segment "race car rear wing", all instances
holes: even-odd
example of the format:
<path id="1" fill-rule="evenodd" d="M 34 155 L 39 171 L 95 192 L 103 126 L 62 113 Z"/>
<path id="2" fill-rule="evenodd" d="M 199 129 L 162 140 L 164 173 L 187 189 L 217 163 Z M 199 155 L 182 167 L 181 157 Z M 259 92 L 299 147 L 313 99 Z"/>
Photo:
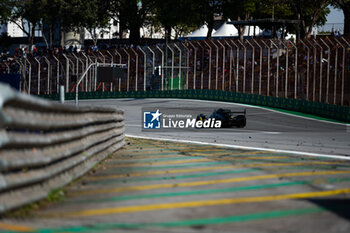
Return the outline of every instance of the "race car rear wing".
<path id="1" fill-rule="evenodd" d="M 246 109 L 243 110 L 245 111 L 228 111 L 228 113 L 235 114 L 244 114 L 246 117 Z"/>

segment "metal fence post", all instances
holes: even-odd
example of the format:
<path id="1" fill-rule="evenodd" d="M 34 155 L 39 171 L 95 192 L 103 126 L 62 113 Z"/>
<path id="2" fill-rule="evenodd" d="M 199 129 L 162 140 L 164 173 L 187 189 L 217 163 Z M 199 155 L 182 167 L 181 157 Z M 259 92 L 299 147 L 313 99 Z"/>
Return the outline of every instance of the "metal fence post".
<path id="1" fill-rule="evenodd" d="M 289 62 L 289 53 L 288 46 L 287 46 L 281 41 L 280 40 L 280 45 L 281 43 L 286 50 L 286 54 L 285 58 L 286 56 L 285 69 L 285 87 L 284 85 L 285 92 L 285 96 L 283 97 L 288 98 L 288 77 L 289 65 L 288 60 Z"/>
<path id="2" fill-rule="evenodd" d="M 323 75 L 322 63 L 323 57 L 323 47 L 319 45 L 315 39 L 313 40 L 316 45 L 321 49 L 320 52 L 320 76 L 319 91 L 319 102 L 322 102 L 322 89 L 323 81 L 322 83 Z"/>
<path id="3" fill-rule="evenodd" d="M 122 56 L 120 52 L 116 49 L 114 50 L 114 54 L 119 56 L 119 64 L 122 64 Z M 119 78 L 119 81 L 117 85 L 120 86 L 118 88 L 120 92 L 121 90 L 121 78 Z M 118 63 L 117 57 L 116 59 L 116 63 Z"/>
<path id="4" fill-rule="evenodd" d="M 56 56 L 53 55 L 53 57 L 56 62 L 57 67 L 56 68 L 56 85 L 57 93 L 59 93 L 59 70 L 60 72 L 59 65 L 59 61 L 56 57 Z"/>
<path id="5" fill-rule="evenodd" d="M 144 83 L 143 81 L 144 85 L 144 91 L 146 91 L 147 79 L 147 75 L 146 71 L 147 67 L 147 58 L 146 53 L 140 46 L 139 49 L 143 54 L 144 58 Z"/>
<path id="6" fill-rule="evenodd" d="M 134 53 L 136 57 L 135 62 L 136 60 L 136 69 L 135 73 L 136 71 L 135 87 L 135 91 L 139 90 L 138 89 L 138 64 L 139 66 L 138 59 L 138 54 L 132 47 L 131 49 Z"/>
<path id="7" fill-rule="evenodd" d="M 172 65 L 171 72 L 171 90 L 173 90 L 173 83 L 174 79 L 173 81 L 174 75 L 174 51 L 169 45 L 169 43 L 167 46 L 171 52 L 172 54 L 172 60 L 171 67 Z M 167 63 L 168 65 L 168 60 Z"/>
<path id="8" fill-rule="evenodd" d="M 64 54 L 61 54 L 65 57 L 66 61 L 66 83 L 65 92 L 69 92 L 69 61 L 68 57 Z"/>
<path id="9" fill-rule="evenodd" d="M 334 65 L 335 63 L 334 70 L 334 79 L 333 100 L 333 104 L 336 105 L 336 101 L 337 85 L 338 65 L 338 48 L 337 44 L 334 44 L 330 39 L 328 40 L 332 45 L 332 46 L 336 48 L 335 57 L 335 61 Z"/>
<path id="10" fill-rule="evenodd" d="M 208 86 L 209 91 L 211 88 L 211 66 L 212 60 L 211 62 L 212 58 L 212 50 L 211 46 L 206 42 L 208 41 L 204 41 L 204 42 L 209 48 L 209 54 L 210 52 L 209 57 L 209 75 L 208 79 L 209 77 Z"/>
<path id="11" fill-rule="evenodd" d="M 314 57 L 313 64 L 313 94 L 312 101 L 314 101 L 315 103 L 316 95 L 316 64 L 317 66 L 316 62 L 317 51 L 316 47 L 311 43 L 310 44 L 313 48 L 313 59 Z"/>
<path id="12" fill-rule="evenodd" d="M 326 103 L 329 103 L 329 88 L 330 72 L 330 58 L 331 50 L 327 43 L 325 43 L 325 41 L 320 38 L 321 42 L 327 47 L 328 50 L 327 54 L 328 52 L 327 61 L 327 73 L 326 88 L 327 88 L 326 91 Z"/>
<path id="13" fill-rule="evenodd" d="M 341 104 L 343 107 L 344 101 L 344 93 L 345 77 L 345 61 L 346 47 L 336 38 L 334 38 L 337 42 L 343 49 L 342 64 L 342 82 L 341 87 L 342 85 L 341 90 Z"/>
<path id="14" fill-rule="evenodd" d="M 294 99 L 297 99 L 297 89 L 298 73 L 298 49 L 296 45 L 291 41 L 288 42 L 295 48 L 295 66 L 294 64 L 295 72 L 294 88 Z"/>
<path id="15" fill-rule="evenodd" d="M 95 89 L 96 91 L 97 83 L 97 64 L 92 71 L 92 75 L 95 82 Z M 98 59 L 100 58 L 99 56 L 95 56 L 95 55 L 93 52 L 92 55 L 94 59 L 94 60 L 95 61 L 91 60 L 91 63 L 94 63 L 98 64 Z M 104 92 L 105 88 L 105 86 L 103 82 L 102 84 L 102 92 Z"/>
<path id="16" fill-rule="evenodd" d="M 91 63 L 87 68 L 82 74 L 79 80 L 77 80 L 77 83 L 75 89 L 76 94 L 75 97 L 75 104 L 78 105 L 78 95 L 79 91 L 78 93 L 79 86 L 81 82 L 84 78 L 91 67 L 95 65 L 96 67 L 97 65 L 97 63 Z"/>
<path id="17" fill-rule="evenodd" d="M 309 68 L 310 64 L 310 48 L 306 45 L 307 44 L 302 41 L 304 40 L 299 40 L 304 46 L 305 47 L 307 48 L 307 68 L 306 77 L 307 75 L 306 80 L 306 100 L 309 100 L 309 88 L 310 76 L 309 78 L 310 72 Z"/>
<path id="18" fill-rule="evenodd" d="M 254 80 L 255 74 L 254 76 L 255 70 L 255 47 L 248 41 L 250 40 L 246 40 L 246 41 L 250 46 L 252 49 L 252 55 L 251 70 L 252 74 L 251 75 L 251 94 L 255 93 L 254 92 Z"/>
<path id="19" fill-rule="evenodd" d="M 340 38 L 345 42 L 348 47 L 349 49 L 350 47 L 350 43 L 343 37 Z M 344 61 L 344 69 L 345 67 L 345 53 L 343 57 L 344 57 L 343 63 Z M 343 89 L 345 84 L 344 82 Z M 345 72 L 344 70 L 344 74 L 345 76 Z"/>
<path id="20" fill-rule="evenodd" d="M 98 50 L 97 55 L 96 57 L 94 53 L 91 54 L 95 57 L 95 61 L 96 65 L 98 63 L 98 59 L 100 59 L 100 56 L 98 55 L 102 55 L 103 59 L 103 60 L 100 61 L 104 64 L 105 64 L 105 58 L 101 52 L 99 51 Z M 95 68 L 95 72 L 94 74 L 97 81 L 97 71 L 98 73 L 97 68 L 99 66 L 96 66 Z M 105 82 L 102 82 L 102 92 L 106 91 L 105 90 Z M 86 79 L 85 80 L 86 82 Z"/>
<path id="21" fill-rule="evenodd" d="M 48 75 L 47 79 L 48 77 L 47 86 L 47 94 L 51 94 L 51 90 L 50 85 L 51 81 L 50 83 L 51 76 L 50 78 L 51 74 L 50 75 L 51 71 L 51 66 L 50 61 L 46 58 L 48 57 L 43 56 L 44 59 L 48 66 Z"/>
<path id="22" fill-rule="evenodd" d="M 97 89 L 97 75 L 95 73 L 97 68 L 96 66 L 96 69 L 91 69 L 87 72 L 90 73 L 91 85 L 94 85 L 94 91 L 98 90 Z M 87 64 L 91 64 L 95 62 L 89 57 L 91 56 L 87 56 L 88 58 L 89 63 Z"/>
<path id="23" fill-rule="evenodd" d="M 181 43 L 184 48 L 185 48 L 186 52 L 186 85 L 183 87 L 187 88 L 185 89 L 188 90 L 188 86 L 189 72 L 189 58 L 190 54 L 189 49 L 185 43 Z"/>
<path id="24" fill-rule="evenodd" d="M 92 89 L 92 82 L 91 78 L 92 79 L 91 75 L 88 74 L 91 72 L 87 71 L 89 72 L 85 75 L 87 75 L 86 81 L 88 81 L 90 85 L 87 85 L 90 87 L 88 88 L 90 92 Z M 82 53 L 82 54 L 85 58 L 85 67 L 88 67 L 89 65 L 89 60 L 87 56 L 86 57 L 85 53 Z M 90 82 L 89 80 L 90 78 Z"/>
<path id="25" fill-rule="evenodd" d="M 244 50 L 244 64 L 243 73 L 244 71 L 243 76 L 243 91 L 241 92 L 245 93 L 246 79 L 246 59 L 247 49 L 245 45 L 239 40 L 237 41 L 243 46 Z"/>
<path id="26" fill-rule="evenodd" d="M 78 77 L 79 71 L 79 62 L 78 58 L 75 53 L 72 53 L 74 57 L 76 60 L 76 74 Z"/>
<path id="27" fill-rule="evenodd" d="M 275 87 L 275 96 L 278 97 L 279 97 L 279 47 L 271 40 L 270 39 L 271 44 L 276 47 L 277 51 L 277 68 L 276 72 Z"/>
<path id="28" fill-rule="evenodd" d="M 110 63 L 112 67 L 114 64 L 114 56 L 109 52 L 111 51 L 107 50 L 105 51 L 109 54 L 107 55 L 110 55 L 111 58 L 111 62 Z"/>
<path id="29" fill-rule="evenodd" d="M 69 58 L 70 67 L 73 67 L 71 68 L 70 69 L 71 73 L 74 74 L 75 66 L 74 61 L 70 59 Z"/>
<path id="30" fill-rule="evenodd" d="M 260 49 L 259 60 L 260 58 L 259 67 L 259 87 L 258 94 L 261 95 L 262 78 L 262 58 L 263 60 L 262 54 L 263 56 L 262 46 L 254 39 L 252 39 L 259 48 Z"/>
<path id="31" fill-rule="evenodd" d="M 267 68 L 267 96 L 271 95 L 269 94 L 270 90 L 270 64 L 271 50 L 270 46 L 262 40 L 263 45 L 264 44 L 268 51 L 267 58 L 268 67 Z"/>
<path id="32" fill-rule="evenodd" d="M 34 58 L 35 60 L 38 64 L 38 83 L 37 87 L 38 91 L 37 90 L 37 95 L 40 95 L 40 83 L 41 79 L 40 74 L 41 65 L 39 60 L 35 57 Z"/>
<path id="33" fill-rule="evenodd" d="M 116 48 L 115 53 L 116 54 L 119 56 L 119 64 L 122 64 L 122 56 L 118 51 Z M 125 50 L 125 49 L 124 48 L 124 50 Z"/>
<path id="34" fill-rule="evenodd" d="M 114 64 L 114 56 L 108 51 L 110 50 L 106 50 L 106 51 L 108 54 L 109 56 L 110 54 L 111 60 L 110 64 L 112 68 Z M 112 93 L 113 89 L 113 82 L 110 83 L 111 87 L 110 85 L 110 90 Z"/>
<path id="35" fill-rule="evenodd" d="M 21 89 L 18 91 L 22 92 L 23 89 L 22 86 L 23 85 L 22 80 L 26 78 L 22 76 L 25 76 L 25 68 L 23 63 L 19 60 L 15 59 L 14 61 L 20 66 L 20 70 L 21 78 L 20 85 L 19 89 Z"/>
<path id="36" fill-rule="evenodd" d="M 127 51 L 126 49 L 123 49 L 127 55 L 128 59 L 128 63 L 127 76 L 127 91 L 129 91 L 130 79 L 130 55 Z"/>
<path id="37" fill-rule="evenodd" d="M 22 86 L 21 88 L 22 84 L 22 79 L 24 72 L 23 74 L 23 69 L 20 61 L 16 59 L 13 60 L 17 63 L 18 67 L 19 65 L 20 80 L 19 90 L 21 93 L 22 90 Z"/>
<path id="38" fill-rule="evenodd" d="M 240 91 L 239 90 L 239 85 L 238 87 L 239 81 L 239 64 L 240 56 L 239 58 L 240 53 L 239 55 L 240 51 L 239 46 L 232 40 L 230 40 L 232 44 L 236 47 L 236 75 L 235 75 L 236 77 L 235 78 L 236 92 Z"/>
<path id="39" fill-rule="evenodd" d="M 223 59 L 222 74 L 223 72 L 222 79 L 222 90 L 225 91 L 225 67 L 226 53 L 225 46 L 218 40 L 216 41 L 222 46 L 223 50 Z"/>
<path id="40" fill-rule="evenodd" d="M 83 61 L 79 58 L 77 56 L 78 61 L 81 63 L 82 67 L 82 74 L 84 71 L 85 65 Z M 85 79 L 85 91 L 87 91 L 87 79 Z"/>
<path id="41" fill-rule="evenodd" d="M 232 70 L 233 54 L 233 49 L 231 45 L 226 41 L 225 42 L 230 49 L 229 68 L 229 91 L 232 91 Z"/>
<path id="42" fill-rule="evenodd" d="M 179 80 L 178 87 L 180 91 L 181 89 L 181 84 L 180 86 L 181 82 L 181 74 L 182 68 L 181 70 L 182 62 L 182 52 L 181 50 L 175 42 L 174 45 L 179 51 L 179 73 L 178 71 L 179 77 L 178 75 Z"/>
<path id="43" fill-rule="evenodd" d="M 85 91 L 88 92 L 89 91 L 88 88 L 88 78 L 85 78 Z M 80 61 L 82 65 L 82 71 L 83 73 L 84 69 L 88 67 L 87 65 L 86 67 L 83 60 L 79 58 Z"/>
<path id="44" fill-rule="evenodd" d="M 197 66 L 196 68 L 197 63 L 197 59 L 196 48 L 191 42 L 192 41 L 189 41 L 189 45 L 193 47 L 194 56 L 194 60 L 193 64 L 194 68 L 193 79 L 193 89 L 196 89 L 196 72 Z M 203 89 L 203 86 L 201 82 L 201 89 Z"/>
<path id="45" fill-rule="evenodd" d="M 200 71 L 201 75 L 200 73 L 201 81 L 201 89 L 204 89 L 204 66 L 203 68 L 204 64 L 204 60 L 205 48 L 198 40 L 197 44 L 201 49 L 201 61 L 200 65 L 201 64 L 200 68 L 202 69 Z"/>
<path id="46" fill-rule="evenodd" d="M 148 47 L 148 48 L 152 54 L 152 75 L 156 74 L 155 73 L 155 52 L 150 48 L 152 47 Z"/>
<path id="47" fill-rule="evenodd" d="M 29 79 L 28 84 L 28 91 L 27 91 L 30 96 L 31 92 L 31 70 L 32 72 L 31 64 L 28 58 L 25 57 L 25 61 L 28 62 L 29 67 L 28 74 L 28 81 Z"/>
<path id="48" fill-rule="evenodd" d="M 164 91 L 164 57 L 165 59 L 164 54 L 164 52 L 158 45 L 156 46 L 159 51 L 161 52 L 162 60 L 161 75 L 161 90 Z"/>
<path id="49" fill-rule="evenodd" d="M 216 63 L 215 68 L 216 66 L 215 82 L 215 90 L 218 90 L 218 75 L 219 57 L 218 59 L 219 53 L 219 48 L 213 40 L 210 42 L 212 42 L 216 49 Z"/>
<path id="50" fill-rule="evenodd" d="M 106 59 L 102 52 L 101 51 L 97 52 L 103 57 L 103 63 L 106 63 Z"/>

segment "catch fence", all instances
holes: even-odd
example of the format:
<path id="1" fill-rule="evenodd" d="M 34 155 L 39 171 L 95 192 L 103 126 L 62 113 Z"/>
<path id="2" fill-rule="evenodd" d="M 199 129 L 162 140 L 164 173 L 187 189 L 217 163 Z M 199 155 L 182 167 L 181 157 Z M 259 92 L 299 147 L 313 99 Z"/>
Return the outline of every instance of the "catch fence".
<path id="1" fill-rule="evenodd" d="M 11 64 L 7 64 L 5 68 L 9 73 L 17 69 L 21 74 L 21 90 L 28 93 L 37 95 L 46 94 L 56 94 L 59 90 L 59 85 L 64 85 L 66 92 L 74 92 L 77 83 L 82 75 L 91 64 L 116 65 L 125 67 L 125 76 L 121 76 L 110 83 L 98 83 L 97 78 L 97 65 L 91 66 L 83 80 L 79 85 L 80 92 L 108 91 L 186 90 L 197 89 L 219 90 L 295 99 L 299 99 L 332 104 L 349 106 L 350 98 L 350 39 L 343 37 L 322 37 L 301 40 L 297 43 L 287 40 L 259 39 L 246 39 L 242 41 L 235 39 L 208 40 L 179 42 L 146 46 L 126 47 L 122 49 L 107 50 L 90 53 L 73 53 L 49 55 L 36 57 L 14 59 Z"/>

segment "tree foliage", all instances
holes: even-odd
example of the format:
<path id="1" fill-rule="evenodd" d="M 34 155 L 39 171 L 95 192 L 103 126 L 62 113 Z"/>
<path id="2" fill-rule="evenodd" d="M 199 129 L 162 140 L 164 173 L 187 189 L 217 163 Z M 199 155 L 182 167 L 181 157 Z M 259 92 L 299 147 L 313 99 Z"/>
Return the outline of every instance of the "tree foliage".
<path id="1" fill-rule="evenodd" d="M 35 33 L 35 29 L 40 23 L 44 14 L 45 10 L 46 0 L 9 0 L 7 2 L 9 9 L 10 13 L 7 15 L 6 20 L 11 21 L 17 25 L 28 37 L 29 41 L 29 47 L 31 51 L 34 40 Z"/>
<path id="2" fill-rule="evenodd" d="M 312 32 L 312 28 L 316 25 L 323 25 L 326 21 L 326 16 L 330 11 L 328 7 L 332 0 L 289 0 L 287 1 L 290 6 L 293 13 L 292 17 L 295 19 L 300 19 L 302 28 L 301 33 L 301 37 L 310 37 Z"/>
<path id="3" fill-rule="evenodd" d="M 78 30 L 85 27 L 96 41 L 97 36 L 94 32 L 96 28 L 102 28 L 107 25 L 110 17 L 118 21 L 120 26 L 119 35 L 122 39 L 124 31 L 130 31 L 130 40 L 134 43 L 138 43 L 140 38 L 140 28 L 149 25 L 158 25 L 166 30 L 169 39 L 172 28 L 178 36 L 206 23 L 209 29 L 207 37 L 210 38 L 214 25 L 214 21 L 217 16 L 222 16 L 226 19 L 243 20 L 267 18 L 301 19 L 301 34 L 306 37 L 310 36 L 313 25 L 323 25 L 330 10 L 326 7 L 331 4 L 343 10 L 345 17 L 345 33 L 350 33 L 350 0 L 227 0 L 145 0 L 0 0 L 0 20 L 9 20 L 17 24 L 32 41 L 34 33 L 34 28 L 44 24 L 49 26 L 51 33 L 53 25 L 58 25 L 64 30 Z M 290 32 L 296 32 L 296 27 L 287 27 Z M 244 34 L 243 27 L 240 34 Z M 23 24 L 28 21 L 28 25 Z"/>
<path id="4" fill-rule="evenodd" d="M 203 19 L 201 17 L 201 11 L 198 6 L 200 1 L 178 0 L 179 1 L 167 0 L 155 0 L 155 7 L 152 13 L 156 22 L 158 21 L 160 25 L 164 27 L 166 32 L 166 36 L 170 39 L 170 33 L 171 29 L 175 29 L 175 31 L 185 33 L 189 32 L 192 29 L 197 27 L 203 23 Z"/>
<path id="5" fill-rule="evenodd" d="M 238 21 L 251 19 L 250 18 L 257 12 L 258 0 L 227 0 L 224 5 L 223 9 L 223 13 L 226 18 L 230 18 Z M 241 38 L 242 40 L 245 31 L 245 27 L 239 27 Z"/>
<path id="6" fill-rule="evenodd" d="M 198 0 L 196 8 L 198 9 L 198 13 L 202 16 L 200 18 L 202 23 L 206 23 L 208 27 L 208 31 L 207 38 L 210 38 L 213 30 L 214 28 L 214 24 L 215 16 L 217 15 L 221 15 L 223 10 L 223 5 L 227 0 L 226 1 L 222 0 Z"/>
<path id="7" fill-rule="evenodd" d="M 124 30 L 130 30 L 130 40 L 134 43 L 138 43 L 140 38 L 140 28 L 148 24 L 151 20 L 151 13 L 155 6 L 155 0 L 111 0 L 109 3 L 109 9 L 108 11 L 111 17 L 119 20 L 120 28 L 119 35 L 122 39 Z"/>
<path id="8" fill-rule="evenodd" d="M 11 14 L 12 6 L 11 1 L 9 0 L 0 0 L 0 22 L 5 20 L 8 19 Z"/>

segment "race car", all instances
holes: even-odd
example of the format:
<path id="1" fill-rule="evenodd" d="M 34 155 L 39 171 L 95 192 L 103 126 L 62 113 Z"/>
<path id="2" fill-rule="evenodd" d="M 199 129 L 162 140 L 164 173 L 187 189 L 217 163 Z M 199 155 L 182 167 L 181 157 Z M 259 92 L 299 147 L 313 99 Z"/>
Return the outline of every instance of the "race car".
<path id="1" fill-rule="evenodd" d="M 221 126 L 222 127 L 231 127 L 235 126 L 239 128 L 242 128 L 246 126 L 246 108 L 244 111 L 240 112 L 232 112 L 232 111 L 228 109 L 224 109 L 220 108 L 221 109 L 214 110 L 210 117 L 205 116 L 204 114 L 200 114 L 197 116 L 197 120 L 204 121 L 210 118 L 218 120 L 222 121 Z"/>

